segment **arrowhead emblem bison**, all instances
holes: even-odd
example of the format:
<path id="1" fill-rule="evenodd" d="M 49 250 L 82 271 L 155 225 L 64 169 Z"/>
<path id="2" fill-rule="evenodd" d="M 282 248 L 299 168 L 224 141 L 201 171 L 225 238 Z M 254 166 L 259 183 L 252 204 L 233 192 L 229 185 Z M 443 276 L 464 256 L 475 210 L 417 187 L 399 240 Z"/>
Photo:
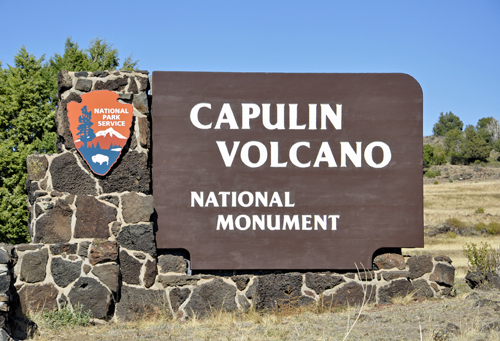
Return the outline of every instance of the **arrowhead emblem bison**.
<path id="1" fill-rule="evenodd" d="M 73 137 L 76 148 L 90 168 L 95 174 L 102 175 L 106 175 L 118 159 L 130 136 L 133 116 L 133 105 L 118 102 L 119 95 L 114 92 L 106 90 L 100 90 L 83 94 L 81 103 L 73 102 L 68 103 L 67 107 L 71 133 Z"/>

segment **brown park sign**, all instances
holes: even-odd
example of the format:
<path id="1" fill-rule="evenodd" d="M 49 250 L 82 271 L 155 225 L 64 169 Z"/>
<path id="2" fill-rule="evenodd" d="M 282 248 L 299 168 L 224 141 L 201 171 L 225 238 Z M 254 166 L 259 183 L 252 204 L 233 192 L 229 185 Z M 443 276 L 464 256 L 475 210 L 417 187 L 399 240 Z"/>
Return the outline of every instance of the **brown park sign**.
<path id="1" fill-rule="evenodd" d="M 353 269 L 357 266 L 371 268 L 373 253 L 380 248 L 423 247 L 422 118 L 422 90 L 417 81 L 406 74 L 288 74 L 179 72 L 153 72 L 153 191 L 158 219 L 157 246 L 164 249 L 185 249 L 190 253 L 192 270 L 283 269 Z"/>

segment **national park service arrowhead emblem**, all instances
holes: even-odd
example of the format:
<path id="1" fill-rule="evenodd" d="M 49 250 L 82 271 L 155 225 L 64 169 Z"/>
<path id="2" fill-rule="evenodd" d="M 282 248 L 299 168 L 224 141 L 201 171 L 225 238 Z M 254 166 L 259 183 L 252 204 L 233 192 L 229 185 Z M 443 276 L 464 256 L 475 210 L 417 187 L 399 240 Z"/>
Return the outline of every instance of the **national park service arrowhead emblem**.
<path id="1" fill-rule="evenodd" d="M 94 173 L 100 175 L 106 175 L 119 157 L 130 136 L 133 116 L 133 106 L 129 104 L 118 103 L 118 94 L 114 92 L 106 90 L 94 91 L 81 95 L 82 103 L 71 102 L 67 105 L 69 124 L 76 148 Z"/>

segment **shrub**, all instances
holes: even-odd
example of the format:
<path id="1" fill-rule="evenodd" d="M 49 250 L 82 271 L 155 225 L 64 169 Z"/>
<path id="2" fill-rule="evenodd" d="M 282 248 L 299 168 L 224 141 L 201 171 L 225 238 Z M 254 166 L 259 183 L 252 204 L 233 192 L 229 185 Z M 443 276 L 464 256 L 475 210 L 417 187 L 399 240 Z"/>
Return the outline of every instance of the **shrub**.
<path id="1" fill-rule="evenodd" d="M 439 170 L 430 170 L 426 172 L 425 175 L 428 178 L 436 178 L 434 177 L 439 176 L 441 175 L 441 171 Z"/>
<path id="2" fill-rule="evenodd" d="M 498 250 L 493 249 L 489 243 L 482 242 L 480 247 L 474 243 L 466 243 L 463 249 L 464 254 L 468 261 L 469 272 L 473 272 L 478 271 L 484 273 L 489 271 L 496 272 L 500 264 L 500 255 Z"/>
<path id="3" fill-rule="evenodd" d="M 481 222 L 478 223 L 474 226 L 477 231 L 483 231 L 486 227 L 485 223 Z"/>
<path id="4" fill-rule="evenodd" d="M 435 185 L 439 184 L 440 183 L 436 180 L 432 183 Z"/>
<path id="5" fill-rule="evenodd" d="M 457 218 L 448 218 L 445 223 L 449 226 L 451 227 L 458 228 L 462 228 L 466 227 L 466 224 L 462 221 Z"/>
<path id="6" fill-rule="evenodd" d="M 480 207 L 475 211 L 476 214 L 480 214 L 484 213 L 484 208 Z"/>
<path id="7" fill-rule="evenodd" d="M 79 305 L 71 311 L 71 306 L 65 305 L 59 310 L 50 311 L 44 312 L 41 316 L 42 321 L 49 329 L 58 329 L 66 327 L 82 326 L 86 326 L 89 324 L 92 317 L 92 312 L 88 310 L 84 312 L 83 307 Z"/>
<path id="8" fill-rule="evenodd" d="M 500 229 L 500 223 L 496 222 L 490 222 L 486 227 L 486 231 L 488 234 L 495 235 L 499 233 Z"/>
<path id="9" fill-rule="evenodd" d="M 449 231 L 446 233 L 446 237 L 452 239 L 456 238 L 457 236 L 457 234 L 451 231 Z"/>

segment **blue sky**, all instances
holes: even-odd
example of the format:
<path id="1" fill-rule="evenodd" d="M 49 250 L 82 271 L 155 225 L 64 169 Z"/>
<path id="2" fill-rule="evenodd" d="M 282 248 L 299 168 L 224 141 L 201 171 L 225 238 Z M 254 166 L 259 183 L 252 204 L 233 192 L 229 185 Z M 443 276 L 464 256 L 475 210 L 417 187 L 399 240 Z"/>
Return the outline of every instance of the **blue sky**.
<path id="1" fill-rule="evenodd" d="M 151 71 L 308 72 L 401 72 L 410 74 L 421 84 L 424 96 L 424 135 L 430 135 L 440 112 L 451 111 L 460 117 L 465 124 L 476 124 L 479 118 L 492 116 L 500 120 L 500 1 L 421 0 L 417 1 L 272 1 L 133 1 L 12 1 L 0 0 L 1 21 L 0 58 L 5 66 L 13 63 L 13 57 L 22 46 L 36 56 L 62 54 L 66 38 L 70 36 L 82 47 L 87 47 L 91 39 L 98 37 L 105 38 L 119 50 L 122 60 L 131 53 L 139 62 L 140 68 Z"/>

